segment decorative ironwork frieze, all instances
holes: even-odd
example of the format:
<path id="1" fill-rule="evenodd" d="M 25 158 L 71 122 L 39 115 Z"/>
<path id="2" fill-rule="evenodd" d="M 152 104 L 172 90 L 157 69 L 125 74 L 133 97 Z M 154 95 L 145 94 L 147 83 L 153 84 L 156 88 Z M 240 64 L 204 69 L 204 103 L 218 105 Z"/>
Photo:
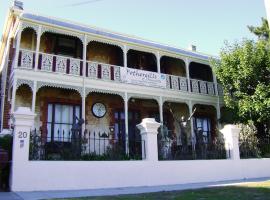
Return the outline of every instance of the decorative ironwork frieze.
<path id="1" fill-rule="evenodd" d="M 74 86 L 62 84 L 55 83 L 43 82 L 38 81 L 37 84 L 37 92 L 40 88 L 44 87 L 48 87 L 59 88 L 73 90 L 77 91 L 80 95 L 82 98 L 83 96 L 83 88 L 78 86 Z"/>
<path id="2" fill-rule="evenodd" d="M 31 89 L 33 93 L 34 91 L 34 81 L 30 80 L 22 79 L 17 79 L 16 85 L 16 89 L 17 89 L 22 85 L 28 85 Z"/>
<path id="3" fill-rule="evenodd" d="M 22 31 L 27 28 L 31 28 L 35 31 L 36 35 L 38 32 L 38 28 L 39 26 L 35 24 L 23 21 L 21 25 L 21 29 Z"/>
<path id="4" fill-rule="evenodd" d="M 125 100 L 125 93 L 123 92 L 118 91 L 106 90 L 94 88 L 85 88 L 85 96 L 87 96 L 89 94 L 94 92 L 103 94 L 107 94 L 118 95 L 124 100 Z"/>

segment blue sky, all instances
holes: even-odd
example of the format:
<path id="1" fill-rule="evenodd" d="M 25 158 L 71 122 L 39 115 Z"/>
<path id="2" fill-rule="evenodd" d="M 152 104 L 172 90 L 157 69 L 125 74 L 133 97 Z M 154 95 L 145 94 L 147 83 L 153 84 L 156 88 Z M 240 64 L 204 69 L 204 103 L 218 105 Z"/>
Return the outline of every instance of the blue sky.
<path id="1" fill-rule="evenodd" d="M 23 0 L 25 10 L 50 16 L 53 16 L 107 29 L 118 32 L 133 35 L 165 44 L 176 46 L 182 48 L 186 48 L 191 44 L 195 44 L 198 51 L 209 54 L 218 55 L 220 50 L 224 45 L 225 40 L 233 42 L 242 38 L 254 38 L 247 29 L 247 25 L 259 25 L 262 17 L 266 17 L 266 14 L 263 0 L 91 0 Z M 13 1 L 11 0 L 0 0 L 0 33 L 2 34 L 4 21 L 9 7 Z M 74 4 L 87 1 L 91 3 L 74 6 Z"/>

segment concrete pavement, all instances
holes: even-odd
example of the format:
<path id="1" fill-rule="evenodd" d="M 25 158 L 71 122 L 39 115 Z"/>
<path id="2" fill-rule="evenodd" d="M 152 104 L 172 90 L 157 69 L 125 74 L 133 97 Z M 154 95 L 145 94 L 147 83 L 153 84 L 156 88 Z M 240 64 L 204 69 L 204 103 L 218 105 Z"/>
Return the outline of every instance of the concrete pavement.
<path id="1" fill-rule="evenodd" d="M 225 181 L 216 182 L 202 183 L 183 184 L 179 185 L 172 185 L 154 186 L 132 187 L 122 188 L 102 189 L 80 190 L 56 191 L 47 191 L 25 192 L 15 192 L 17 193 L 12 192 L 8 193 L 0 192 L 0 200 L 38 200 L 42 199 L 63 198 L 83 197 L 94 196 L 106 196 L 126 194 L 135 194 L 155 192 L 166 191 L 170 191 L 205 188 L 214 187 L 229 186 L 242 184 L 250 182 L 260 182 L 270 180 L 270 178 L 262 178 L 258 179 L 247 179 L 243 180 Z"/>

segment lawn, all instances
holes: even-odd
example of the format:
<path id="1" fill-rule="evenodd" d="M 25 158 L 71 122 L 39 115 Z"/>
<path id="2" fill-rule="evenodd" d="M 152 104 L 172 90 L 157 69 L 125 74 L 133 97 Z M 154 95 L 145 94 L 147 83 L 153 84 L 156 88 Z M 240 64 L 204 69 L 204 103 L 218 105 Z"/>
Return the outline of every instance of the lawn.
<path id="1" fill-rule="evenodd" d="M 67 200 L 143 200 L 172 200 L 170 199 L 183 200 L 223 200 L 270 200 L 270 180 L 265 182 L 261 182 L 240 184 L 235 186 L 229 186 L 212 188 L 204 189 L 191 190 L 181 191 L 163 192 L 151 193 L 132 195 L 120 195 L 116 196 L 96 197 L 74 198 Z"/>

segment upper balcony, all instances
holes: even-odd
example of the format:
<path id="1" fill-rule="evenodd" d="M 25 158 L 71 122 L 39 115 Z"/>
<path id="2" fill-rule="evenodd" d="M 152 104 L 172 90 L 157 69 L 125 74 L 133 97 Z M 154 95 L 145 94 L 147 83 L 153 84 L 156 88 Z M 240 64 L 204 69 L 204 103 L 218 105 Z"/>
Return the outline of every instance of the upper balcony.
<path id="1" fill-rule="evenodd" d="M 53 73 L 68 74 L 74 76 L 84 76 L 93 79 L 105 81 L 113 81 L 121 83 L 126 83 L 144 85 L 152 87 L 158 87 L 169 90 L 187 92 L 206 95 L 222 95 L 222 88 L 218 85 L 216 85 L 211 67 L 208 65 L 193 61 L 187 62 L 183 57 L 165 55 L 161 56 L 134 48 L 125 49 L 121 46 L 117 44 L 110 44 L 105 42 L 92 40 L 85 45 L 81 39 L 76 37 L 57 33 L 45 32 L 37 40 L 37 34 L 35 30 L 31 28 L 26 28 L 21 31 L 20 47 L 18 53 L 18 60 L 17 64 L 18 68 L 22 69 L 34 70 Z M 130 76 L 126 77 L 127 73 L 137 76 L 138 80 L 130 80 Z M 149 81 L 145 81 L 139 77 L 147 77 Z"/>

